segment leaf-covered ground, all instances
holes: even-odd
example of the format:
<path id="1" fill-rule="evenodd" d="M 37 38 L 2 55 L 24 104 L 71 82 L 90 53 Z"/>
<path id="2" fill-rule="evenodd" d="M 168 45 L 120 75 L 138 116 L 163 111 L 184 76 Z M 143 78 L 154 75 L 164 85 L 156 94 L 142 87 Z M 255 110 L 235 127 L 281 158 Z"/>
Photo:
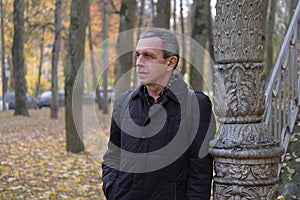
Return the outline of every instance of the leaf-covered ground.
<path id="1" fill-rule="evenodd" d="M 292 200 L 300 199 L 300 121 L 298 121 L 298 125 L 295 129 L 290 139 L 289 147 L 288 147 L 287 151 L 281 172 L 280 181 L 280 191 L 282 195 L 285 199 Z"/>
<path id="2" fill-rule="evenodd" d="M 0 199 L 104 199 L 101 188 L 101 163 L 86 152 L 78 154 L 67 153 L 65 139 L 64 112 L 61 108 L 59 114 L 59 119 L 55 120 L 50 120 L 50 109 L 42 109 L 40 110 L 30 110 L 30 117 L 22 117 L 20 116 L 14 117 L 12 111 L 0 113 Z"/>

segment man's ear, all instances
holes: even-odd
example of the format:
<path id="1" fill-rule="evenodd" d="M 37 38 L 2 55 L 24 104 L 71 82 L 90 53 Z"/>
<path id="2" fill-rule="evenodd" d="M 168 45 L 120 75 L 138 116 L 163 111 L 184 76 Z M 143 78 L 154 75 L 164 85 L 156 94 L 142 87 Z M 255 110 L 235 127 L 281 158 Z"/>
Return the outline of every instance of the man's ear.
<path id="1" fill-rule="evenodd" d="M 174 69 L 178 61 L 177 57 L 176 56 L 172 56 L 168 58 L 168 64 L 167 62 L 168 68 L 168 72 L 169 70 L 170 69 Z"/>

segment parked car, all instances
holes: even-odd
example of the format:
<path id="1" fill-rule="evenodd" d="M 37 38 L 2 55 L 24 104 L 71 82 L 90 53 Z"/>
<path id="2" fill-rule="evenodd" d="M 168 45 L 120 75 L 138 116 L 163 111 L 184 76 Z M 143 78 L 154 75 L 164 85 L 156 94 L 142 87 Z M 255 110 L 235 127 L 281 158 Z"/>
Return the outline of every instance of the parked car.
<path id="1" fill-rule="evenodd" d="M 0 111 L 3 111 L 3 99 L 4 98 L 0 97 Z M 8 110 L 9 109 L 8 104 L 6 101 L 5 107 L 6 109 L 4 110 Z"/>
<path id="2" fill-rule="evenodd" d="M 35 109 L 40 108 L 38 101 L 33 97 L 30 94 L 26 93 L 26 105 L 28 109 Z M 6 101 L 8 104 L 9 109 L 14 109 L 15 107 L 15 93 L 13 92 L 9 93 L 7 93 L 6 96 Z"/>
<path id="3" fill-rule="evenodd" d="M 49 90 L 47 91 L 46 91 L 42 93 L 38 96 L 38 101 L 41 108 L 44 107 L 50 107 L 52 102 L 52 92 L 53 91 Z M 60 106 L 64 106 L 64 90 L 60 90 L 57 92 L 58 96 L 58 105 Z"/>

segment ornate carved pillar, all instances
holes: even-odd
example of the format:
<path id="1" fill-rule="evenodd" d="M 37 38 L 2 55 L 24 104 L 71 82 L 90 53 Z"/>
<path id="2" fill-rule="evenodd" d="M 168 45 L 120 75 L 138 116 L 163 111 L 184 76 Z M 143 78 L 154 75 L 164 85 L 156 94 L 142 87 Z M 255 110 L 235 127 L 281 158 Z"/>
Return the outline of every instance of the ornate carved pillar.
<path id="1" fill-rule="evenodd" d="M 278 187 L 278 166 L 283 150 L 262 121 L 264 110 L 264 87 L 265 83 L 263 73 L 263 65 L 262 17 L 262 0 L 218 0 L 216 6 L 216 38 L 215 53 L 216 63 L 214 66 L 214 92 L 215 110 L 220 126 L 215 138 L 210 144 L 212 148 L 211 152 L 215 160 L 214 199 L 218 200 L 229 199 L 276 199 Z"/>

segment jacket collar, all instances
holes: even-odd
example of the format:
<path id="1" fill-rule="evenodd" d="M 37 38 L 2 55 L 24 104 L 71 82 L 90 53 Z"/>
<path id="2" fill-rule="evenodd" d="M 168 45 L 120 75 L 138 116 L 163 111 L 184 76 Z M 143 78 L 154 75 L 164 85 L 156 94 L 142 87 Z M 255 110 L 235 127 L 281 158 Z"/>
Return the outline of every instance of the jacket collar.
<path id="1" fill-rule="evenodd" d="M 179 104 L 183 103 L 184 100 L 187 94 L 188 90 L 187 86 L 184 80 L 182 75 L 179 72 L 175 71 L 174 72 L 174 76 L 176 76 L 175 81 L 170 85 L 169 83 L 167 86 L 168 89 L 166 90 L 165 95 L 170 98 L 176 102 L 181 103 Z M 144 96 L 143 91 L 143 89 L 144 85 L 140 85 L 135 89 L 134 88 L 131 98 L 132 100 L 138 96 Z M 169 85 L 171 86 L 168 86 Z"/>

